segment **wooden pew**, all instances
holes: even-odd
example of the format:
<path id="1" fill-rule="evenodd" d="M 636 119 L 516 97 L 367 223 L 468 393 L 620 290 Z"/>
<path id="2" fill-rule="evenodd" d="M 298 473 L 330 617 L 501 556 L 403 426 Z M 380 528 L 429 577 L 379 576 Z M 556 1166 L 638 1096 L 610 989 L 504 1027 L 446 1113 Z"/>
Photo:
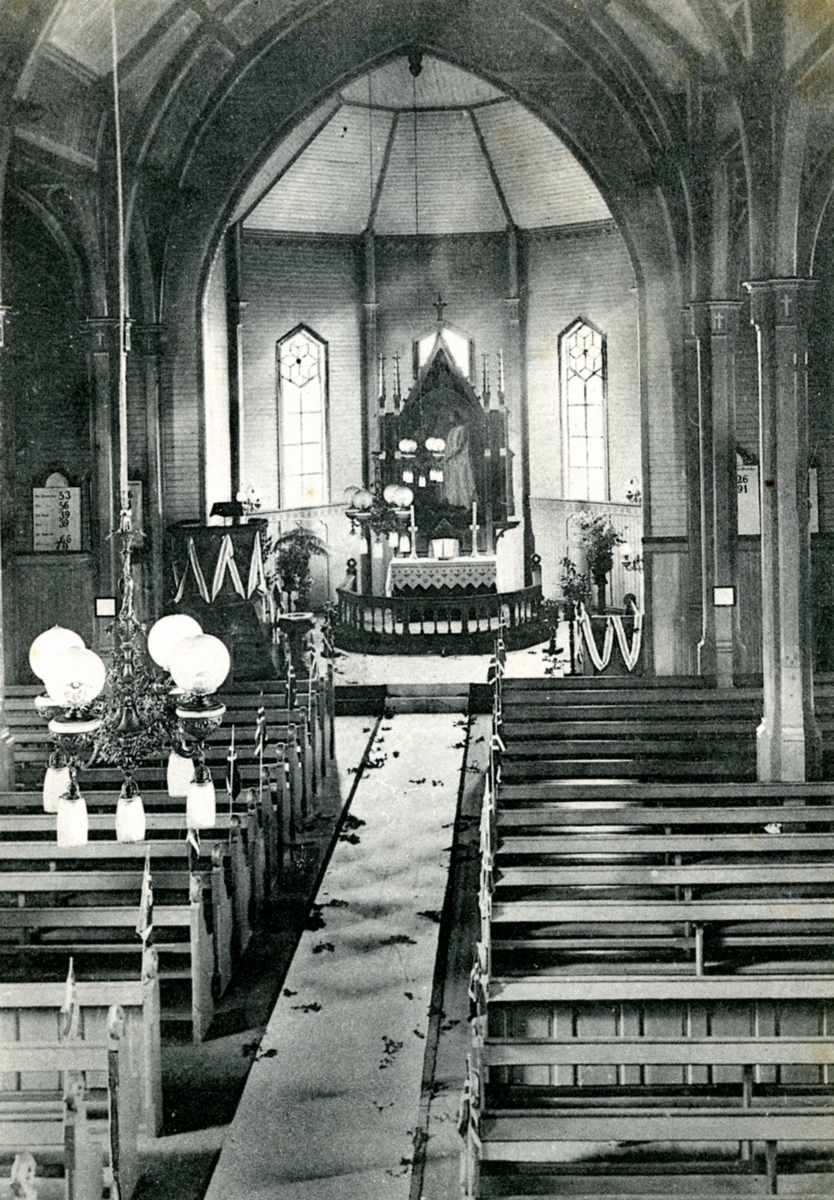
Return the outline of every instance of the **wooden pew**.
<path id="1" fill-rule="evenodd" d="M 41 1164 L 46 1160 L 63 1171 L 67 1200 L 100 1200 L 105 1186 L 124 1200 L 130 1200 L 138 1179 L 139 1083 L 125 1049 L 125 1011 L 115 1004 L 109 1010 L 104 1028 L 93 1030 L 82 1040 L 61 1041 L 56 1029 L 37 1038 L 0 1039 L 1 1079 L 10 1082 L 0 1086 L 0 1161 L 11 1161 L 22 1149 L 33 1153 Z"/>
<path id="2" fill-rule="evenodd" d="M 139 973 L 142 945 L 135 932 L 142 879 L 142 870 L 91 871 L 83 859 L 80 868 L 72 871 L 46 870 L 0 874 L 0 940 L 0 958 L 7 978 L 31 979 L 70 954 L 74 957 L 79 978 L 120 972 L 128 977 Z M 154 872 L 154 947 L 159 956 L 161 985 L 167 1013 L 178 992 L 185 989 L 190 995 L 188 1010 L 195 1042 L 204 1039 L 214 1014 L 214 997 L 221 995 L 230 981 L 232 968 L 232 901 L 227 887 L 222 855 L 212 850 L 210 869 Z M 160 903 L 160 892 L 167 902 Z"/>
<path id="3" fill-rule="evenodd" d="M 0 840 L 0 893 L 14 891 L 15 877 L 30 872 L 44 872 L 50 885 L 61 873 L 66 876 L 68 889 L 75 879 L 84 891 L 95 890 L 95 878 L 107 875 L 106 890 L 136 891 L 137 879 L 140 887 L 145 860 L 150 859 L 154 889 L 188 890 L 188 873 L 191 869 L 212 871 L 211 855 L 217 848 L 221 850 L 227 877 L 226 884 L 232 899 L 232 931 L 235 952 L 239 955 L 246 950 L 252 935 L 252 881 L 241 834 L 240 819 L 234 816 L 229 820 L 228 839 L 222 843 L 213 837 L 202 842 L 199 857 L 192 845 L 181 838 L 150 838 L 137 844 L 98 839 L 79 847 L 59 847 L 50 839 Z M 221 930 L 226 918 L 222 912 L 219 916 Z M 84 873 L 84 881 L 78 881 L 78 872 Z"/>
<path id="4" fill-rule="evenodd" d="M 763 1177 L 752 1191 L 775 1191 L 779 1177 L 778 1147 L 834 1141 L 830 1030 L 834 1019 L 834 976 L 830 956 L 834 925 L 834 875 L 830 865 L 834 828 L 831 784 L 724 784 L 507 782 L 503 753 L 496 796 L 488 789 L 481 821 L 481 939 L 470 988 L 474 1011 L 462 1178 L 466 1197 L 583 1195 L 657 1196 L 659 1174 L 676 1196 L 702 1192 L 720 1169 L 732 1175 L 759 1167 L 753 1144 L 765 1146 Z M 827 1194 L 830 1177 L 806 1164 L 788 1187 L 803 1195 Z M 719 1143 L 712 1163 L 704 1162 L 706 1143 Z"/>
<path id="5" fill-rule="evenodd" d="M 319 700 L 320 684 L 314 684 L 309 698 L 298 692 L 295 697 L 295 707 L 288 710 L 286 688 L 271 681 L 266 685 L 248 685 L 259 690 L 230 693 L 222 698 L 228 706 L 223 723 L 206 744 L 206 760 L 213 773 L 216 785 L 222 782 L 232 729 L 236 727 L 236 748 L 242 781 L 245 787 L 258 785 L 260 764 L 254 750 L 254 729 L 257 710 L 263 698 L 269 741 L 264 766 L 272 766 L 281 746 L 294 746 L 298 762 L 292 767 L 300 773 L 296 789 L 300 788 L 305 809 L 309 807 L 322 779 L 323 738 L 319 730 L 325 720 L 324 702 Z M 36 687 L 13 686 L 5 689 L 4 716 L 13 736 L 16 787 L 38 789 L 54 745 L 46 724 L 34 707 L 34 698 L 43 689 Z M 115 767 L 98 764 L 84 769 L 81 776 L 82 789 L 86 794 L 98 789 L 109 789 L 121 783 L 121 774 Z M 151 788 L 165 789 L 164 763 L 160 761 L 141 766 L 134 774 L 143 791 Z"/>
<path id="6" fill-rule="evenodd" d="M 122 1071 L 129 1070 L 137 1082 L 139 1097 L 139 1128 L 151 1136 L 158 1136 L 163 1128 L 159 982 L 155 951 L 151 949 L 145 953 L 141 976 L 129 979 L 79 980 L 76 984 L 79 1013 L 79 1035 L 94 1041 L 103 1040 L 110 1000 L 117 1003 L 124 1013 L 124 1035 L 121 1041 Z M 22 1054 L 30 1041 L 39 1044 L 56 1036 L 66 991 L 65 979 L 55 978 L 33 982 L 0 982 L 0 1043 L 18 1042 Z M 23 1086 L 21 1081 L 13 1078 L 12 1068 L 6 1071 L 7 1058 L 0 1054 L 3 1065 L 0 1076 L 3 1088 Z"/>
<path id="7" fill-rule="evenodd" d="M 259 808 L 255 789 L 238 799 L 230 813 L 227 800 L 222 792 L 218 794 L 216 823 L 210 830 L 202 831 L 201 841 L 207 845 L 221 844 L 230 861 L 230 878 L 235 901 L 235 926 L 239 947 L 243 951 L 251 936 L 251 926 L 257 918 L 265 894 L 270 888 L 272 876 L 278 871 L 277 817 L 270 802 L 270 788 L 263 788 L 263 812 Z M 56 817 L 44 813 L 40 792 L 0 793 L 0 852 L 4 840 L 46 841 L 55 844 Z M 187 832 L 183 800 L 160 793 L 149 793 L 146 799 L 146 841 L 135 844 L 150 849 L 152 857 L 164 856 L 165 849 L 154 850 L 154 843 L 178 842 L 185 854 Z M 105 853 L 105 844 L 115 845 L 115 811 L 118 793 L 91 793 L 86 799 L 89 816 L 89 845 L 96 849 L 84 851 L 96 859 Z M 141 851 L 127 849 L 115 854 L 131 857 Z"/>
<path id="8" fill-rule="evenodd" d="M 592 680 L 534 680 L 504 679 L 502 689 L 501 733 L 507 748 L 501 765 L 505 783 L 527 780 L 608 776 L 640 778 L 723 779 L 755 778 L 755 732 L 761 713 L 761 689 L 737 688 L 725 693 L 687 680 L 673 680 L 659 687 L 656 681 L 628 681 L 615 687 Z"/>
<path id="9" fill-rule="evenodd" d="M 834 1136 L 833 1046 L 828 1033 L 834 1009 L 834 978 L 797 975 L 665 979 L 662 988 L 647 976 L 606 978 L 580 976 L 477 979 L 479 1011 L 473 1025 L 465 1164 L 466 1196 L 560 1194 L 567 1182 L 571 1194 L 607 1194 L 628 1176 L 628 1196 L 657 1195 L 657 1177 L 675 1167 L 674 1195 L 701 1191 L 722 1167 L 729 1175 L 754 1168 L 751 1143 L 766 1144 L 764 1191 L 777 1191 L 779 1145 L 824 1142 L 829 1155 Z M 828 1194 L 828 1162 L 823 1171 L 801 1174 L 800 1195 Z M 706 1156 L 704 1145 L 732 1142 L 732 1154 Z M 529 1175 L 504 1177 L 508 1163 L 536 1172 L 533 1187 Z"/>

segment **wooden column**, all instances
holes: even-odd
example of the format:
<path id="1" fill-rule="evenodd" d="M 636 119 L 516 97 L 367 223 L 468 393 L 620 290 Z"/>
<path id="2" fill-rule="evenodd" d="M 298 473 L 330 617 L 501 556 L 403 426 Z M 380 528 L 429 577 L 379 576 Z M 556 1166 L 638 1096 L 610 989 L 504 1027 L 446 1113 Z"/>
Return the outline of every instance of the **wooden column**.
<path id="1" fill-rule="evenodd" d="M 7 499 L 13 496 L 14 447 L 12 413 L 7 409 L 6 391 L 2 384 L 2 353 L 0 353 L 0 496 Z M 11 547 L 4 544 L 3 530 L 5 522 L 0 520 L 0 697 L 4 697 L 7 671 L 6 639 L 9 634 L 14 632 L 14 626 L 6 627 L 4 598 L 11 593 L 10 586 L 12 582 L 10 575 Z M 0 705 L 0 792 L 14 789 L 14 765 L 13 754 L 2 705 Z M 0 304 L 0 352 L 6 348 L 6 327 L 8 308 Z"/>
<path id="2" fill-rule="evenodd" d="M 704 306 L 707 311 L 710 345 L 711 424 L 709 449 L 712 466 L 712 587 L 732 587 L 736 578 L 735 554 L 737 538 L 737 479 L 735 421 L 735 359 L 740 301 L 710 300 Z M 735 662 L 733 608 L 711 604 L 713 617 L 716 679 L 718 687 L 732 687 Z"/>
<path id="3" fill-rule="evenodd" d="M 698 645 L 699 674 L 714 674 L 719 687 L 733 687 L 734 656 L 732 608 L 714 605 L 714 588 L 734 585 L 737 515 L 734 416 L 735 377 L 734 354 L 740 302 L 717 300 L 692 305 L 687 312 L 685 347 L 692 425 L 697 421 L 697 460 L 698 464 L 696 510 L 691 536 L 698 549 L 694 576 L 699 598 L 700 638 Z"/>
<path id="4" fill-rule="evenodd" d="M 528 586 L 532 583 L 531 562 L 535 549 L 530 500 L 530 462 L 527 375 L 524 351 L 526 340 L 526 327 L 521 301 L 519 278 L 525 268 L 525 262 L 520 259 L 520 249 L 516 226 L 509 226 L 507 230 L 508 293 L 505 301 L 508 333 L 508 342 L 505 367 L 519 415 L 520 471 L 521 479 L 521 512 L 523 527 L 523 585 Z M 517 473 L 513 471 L 513 486 L 516 493 L 518 488 Z M 515 511 L 518 499 L 517 495 L 513 498 Z"/>
<path id="5" fill-rule="evenodd" d="M 364 258 L 363 328 L 364 337 L 363 388 L 364 401 L 361 408 L 362 480 L 358 481 L 372 488 L 374 481 L 374 468 L 372 451 L 378 447 L 378 362 L 377 301 L 375 255 L 375 234 L 370 228 L 365 231 L 363 242 Z M 368 554 L 360 555 L 360 590 L 366 594 L 372 591 L 371 564 L 372 545 L 368 545 Z"/>
<path id="6" fill-rule="evenodd" d="M 818 776 L 821 758 L 821 735 L 814 715 L 811 658 L 810 552 L 808 506 L 807 325 L 814 280 L 794 278 L 778 278 L 745 283 L 751 299 L 751 318 L 757 332 L 758 352 L 764 709 L 758 732 L 758 776 L 761 781 L 801 780 Z"/>
<path id="7" fill-rule="evenodd" d="M 241 409 L 243 396 L 242 329 L 246 303 L 242 298 L 242 253 L 241 240 L 242 226 L 239 222 L 228 230 L 226 237 L 226 292 L 228 387 L 230 455 L 230 498 L 236 497 L 241 487 L 241 461 L 240 449 L 241 427 Z"/>
<path id="8" fill-rule="evenodd" d="M 141 358 L 143 385 L 142 403 L 146 406 L 147 478 L 145 482 L 144 511 L 143 519 L 150 546 L 149 562 L 151 611 L 145 611 L 142 615 L 146 620 L 161 615 L 165 599 L 164 594 L 163 543 L 164 535 L 161 434 L 160 419 L 160 362 L 164 347 L 164 328 L 160 325 L 134 325 L 132 329 L 132 349 Z"/>
<path id="9" fill-rule="evenodd" d="M 114 594 L 120 568 L 118 539 L 110 536 L 118 527 L 118 468 L 116 446 L 118 436 L 119 322 L 115 317 L 89 318 L 82 327 L 86 336 L 89 373 L 91 384 L 95 458 L 95 471 L 91 500 L 91 545 L 95 561 L 95 585 L 98 593 L 103 595 Z"/>
<path id="10" fill-rule="evenodd" d="M 711 402 L 708 365 L 707 313 L 704 304 L 695 304 L 684 309 L 684 378 L 687 408 L 687 455 L 690 466 L 688 473 L 689 484 L 688 531 L 691 564 L 689 598 L 690 646 L 693 642 L 697 674 L 715 674 L 715 637 L 711 599 L 713 546 L 712 493 L 712 461 L 709 446 L 709 433 L 711 422 Z"/>

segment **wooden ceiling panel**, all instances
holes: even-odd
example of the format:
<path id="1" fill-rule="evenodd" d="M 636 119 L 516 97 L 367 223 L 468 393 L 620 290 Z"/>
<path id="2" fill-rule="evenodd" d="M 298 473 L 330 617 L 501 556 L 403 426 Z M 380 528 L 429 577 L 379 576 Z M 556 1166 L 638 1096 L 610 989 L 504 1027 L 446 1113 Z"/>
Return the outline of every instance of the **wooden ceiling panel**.
<path id="1" fill-rule="evenodd" d="M 400 119 L 374 228 L 381 234 L 435 234 L 502 230 L 507 224 L 503 209 L 468 113 L 460 110 L 444 112 L 424 112 L 417 117 L 417 204 L 415 210 L 414 124 L 412 114 L 403 114 Z"/>
<path id="2" fill-rule="evenodd" d="M 610 218 L 610 213 L 594 182 L 563 143 L 537 118 L 515 100 L 477 111 L 476 117 L 498 178 L 516 224 L 524 229 L 554 225 L 567 225 Z"/>
<path id="3" fill-rule="evenodd" d="M 685 0 L 630 0 L 629 7 L 638 15 L 643 10 L 660 22 L 667 24 L 688 42 L 694 50 L 703 55 L 710 55 L 715 49 L 714 43 L 701 21 L 696 8 Z M 723 6 L 733 11 L 738 5 L 738 0 L 720 0 Z M 732 14 L 728 10 L 728 18 Z"/>
<path id="4" fill-rule="evenodd" d="M 143 111 L 154 88 L 169 64 L 201 23 L 192 9 L 187 9 L 168 29 L 164 37 L 156 40 L 130 71 L 122 74 L 122 93 L 124 106 L 132 113 L 137 115 Z"/>
<path id="5" fill-rule="evenodd" d="M 108 74 L 112 67 L 111 22 L 110 16 L 111 0 L 75 0 L 64 4 L 51 29 L 48 42 L 98 75 Z M 151 29 L 158 19 L 174 4 L 176 0 L 130 0 L 116 5 L 116 24 L 120 59 L 125 56 Z"/>
<path id="6" fill-rule="evenodd" d="M 182 82 L 173 95 L 155 134 L 153 143 L 148 154 L 148 161 L 158 168 L 167 171 L 172 171 L 181 152 L 191 135 L 204 105 L 228 72 L 233 60 L 230 51 L 214 42 L 205 42 L 194 55 Z"/>
<path id="7" fill-rule="evenodd" d="M 384 150 L 393 116 L 387 113 L 373 112 L 353 106 L 342 106 L 316 137 L 311 147 L 294 161 L 247 219 L 247 227 L 282 231 L 357 234 L 365 228 L 384 155 Z"/>

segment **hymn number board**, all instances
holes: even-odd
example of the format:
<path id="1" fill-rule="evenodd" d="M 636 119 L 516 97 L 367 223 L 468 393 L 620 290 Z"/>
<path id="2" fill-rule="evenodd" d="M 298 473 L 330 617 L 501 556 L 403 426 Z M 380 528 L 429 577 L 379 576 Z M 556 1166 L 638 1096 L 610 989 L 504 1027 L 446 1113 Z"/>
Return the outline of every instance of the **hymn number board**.
<path id="1" fill-rule="evenodd" d="M 35 552 L 81 552 L 81 488 L 70 486 L 62 474 L 55 472 L 48 477 L 44 486 L 33 488 L 33 548 Z"/>

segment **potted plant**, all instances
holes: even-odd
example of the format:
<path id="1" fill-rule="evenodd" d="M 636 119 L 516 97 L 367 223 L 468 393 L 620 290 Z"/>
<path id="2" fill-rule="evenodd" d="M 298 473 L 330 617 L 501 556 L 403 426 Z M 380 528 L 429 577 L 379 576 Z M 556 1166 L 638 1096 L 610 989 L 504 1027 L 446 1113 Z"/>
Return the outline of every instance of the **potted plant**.
<path id="1" fill-rule="evenodd" d="M 563 573 L 560 581 L 562 592 L 565 602 L 565 617 L 569 627 L 570 666 L 572 675 L 576 673 L 575 622 L 578 606 L 587 604 L 591 596 L 591 587 L 589 575 L 580 572 L 572 560 L 568 557 L 564 557 L 562 561 Z"/>
<path id="2" fill-rule="evenodd" d="M 307 610 L 312 582 L 310 564 L 312 557 L 327 555 L 326 545 L 318 536 L 309 530 L 299 526 L 273 539 L 267 537 L 265 551 L 267 582 L 280 599 L 282 593 L 286 601 L 276 620 L 276 625 L 287 638 L 287 651 L 295 673 L 300 678 L 307 675 L 306 651 L 309 635 L 314 623 L 313 614 Z"/>
<path id="3" fill-rule="evenodd" d="M 609 514 L 593 516 L 589 513 L 582 513 L 579 520 L 582 541 L 585 547 L 587 563 L 590 576 L 597 590 L 597 613 L 604 613 L 606 609 L 606 594 L 607 578 L 613 566 L 613 548 L 623 543 L 625 539 L 615 527 Z"/>
<path id="4" fill-rule="evenodd" d="M 327 554 L 327 549 L 323 541 L 314 533 L 302 527 L 296 527 L 274 538 L 267 538 L 265 547 L 266 579 L 269 586 L 286 599 L 282 607 L 287 612 L 307 610 L 312 582 L 310 563 L 313 556 L 323 556 Z"/>

